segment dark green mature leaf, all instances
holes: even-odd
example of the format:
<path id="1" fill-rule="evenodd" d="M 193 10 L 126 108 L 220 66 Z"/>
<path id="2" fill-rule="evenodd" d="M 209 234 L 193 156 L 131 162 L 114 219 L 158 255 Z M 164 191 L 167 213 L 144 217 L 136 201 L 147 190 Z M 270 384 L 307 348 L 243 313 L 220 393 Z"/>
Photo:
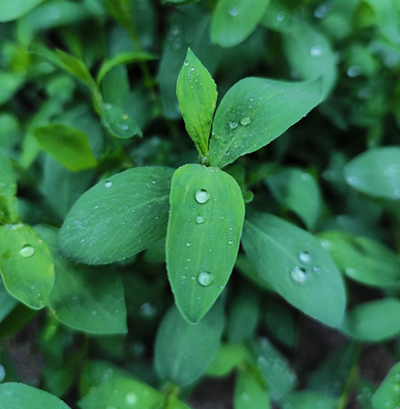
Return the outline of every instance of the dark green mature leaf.
<path id="1" fill-rule="evenodd" d="M 270 0 L 219 0 L 213 15 L 211 30 L 211 38 L 212 42 L 223 47 L 232 47 L 244 41 L 253 31 L 261 20 Z"/>
<path id="2" fill-rule="evenodd" d="M 278 173 L 272 175 L 267 178 L 266 182 L 270 189 L 275 199 L 283 206 L 291 210 L 298 215 L 309 229 L 314 229 L 317 221 L 321 213 L 322 205 L 321 194 L 317 183 L 313 177 L 308 173 L 296 168 L 286 169 Z"/>
<path id="3" fill-rule="evenodd" d="M 41 309 L 46 305 L 49 295 L 53 287 L 55 278 L 53 260 L 47 246 L 38 234 L 29 226 L 21 224 L 0 226 L 0 271 L 2 275 L 4 283 L 11 294 L 29 307 L 35 309 Z"/>
<path id="4" fill-rule="evenodd" d="M 231 176 L 217 168 L 207 167 L 201 165 L 189 164 L 178 169 L 173 175 L 170 200 L 171 207 L 168 225 L 166 252 L 168 274 L 177 307 L 184 318 L 191 322 L 198 322 L 212 306 L 224 288 L 228 281 L 234 265 L 238 251 L 244 216 L 244 204 L 240 188 Z"/>
<path id="5" fill-rule="evenodd" d="M 270 285 L 289 302 L 302 311 L 327 325 L 334 326 L 340 325 L 343 319 L 346 302 L 346 298 L 343 280 L 339 271 L 328 253 L 312 235 L 296 226 L 270 214 L 254 214 L 246 221 L 242 240 L 242 244 L 248 257 L 251 259 L 259 274 L 259 279 L 265 281 Z"/>
<path id="6" fill-rule="evenodd" d="M 8 0 L 0 0 L 0 22 L 6 22 L 11 21 L 17 19 L 27 13 L 45 0 L 16 0 L 11 2 Z"/>
<path id="7" fill-rule="evenodd" d="M 34 129 L 34 134 L 37 140 L 43 148 L 54 158 L 68 169 L 74 171 L 79 171 L 96 167 L 97 163 L 90 146 L 89 139 L 87 134 L 77 129 L 67 125 L 59 124 L 53 124 Z"/>
<path id="8" fill-rule="evenodd" d="M 308 391 L 299 391 L 297 392 L 292 392 L 284 398 L 284 408 L 289 409 L 336 409 L 338 406 L 338 400 L 332 397 L 320 393 Z"/>
<path id="9" fill-rule="evenodd" d="M 90 333 L 103 334 L 123 333 L 127 332 L 126 317 L 126 310 L 122 283 L 117 272 L 113 266 L 101 267 L 91 267 L 72 263 L 58 255 L 57 244 L 58 229 L 48 226 L 37 226 L 36 229 L 45 240 L 49 247 L 54 258 L 56 278 L 53 290 L 49 298 L 49 305 L 58 319 L 66 325 L 72 328 Z"/>
<path id="10" fill-rule="evenodd" d="M 400 363 L 398 363 L 392 367 L 387 375 L 374 394 L 372 398 L 372 405 L 374 409 L 397 409 L 400 405 Z"/>
<path id="11" fill-rule="evenodd" d="M 173 381 L 180 386 L 184 386 L 192 383 L 202 375 L 207 369 L 211 363 L 217 351 L 224 326 L 224 315 L 222 302 L 218 302 L 214 306 L 204 317 L 198 324 L 192 324 L 183 319 L 181 315 L 174 305 L 165 316 L 159 328 L 157 335 L 155 349 L 155 364 L 158 372 L 162 378 Z"/>
<path id="12" fill-rule="evenodd" d="M 212 120 L 216 104 L 218 94 L 216 89 L 216 85 L 208 71 L 189 48 L 177 81 L 177 95 L 182 115 L 185 122 L 187 132 L 194 142 L 201 155 L 206 156 L 208 151 L 208 144 L 211 128 Z"/>
<path id="13" fill-rule="evenodd" d="M 302 79 L 314 79 L 322 76 L 323 80 L 323 90 L 324 98 L 331 91 L 336 81 L 337 74 L 336 63 L 336 58 L 329 42 L 326 37 L 317 31 L 312 26 L 305 24 L 296 24 L 292 29 L 284 33 L 284 47 L 286 56 L 294 70 L 299 74 Z"/>
<path id="14" fill-rule="evenodd" d="M 147 248 L 165 235 L 168 215 L 168 204 L 171 180 L 173 169 L 162 167 L 142 167 L 128 170 L 115 175 L 99 183 L 86 192 L 75 204 L 66 218 L 60 232 L 60 249 L 67 256 L 78 261 L 90 264 L 106 264 L 129 257 Z"/>
<path id="15" fill-rule="evenodd" d="M 17 216 L 16 211 L 16 201 L 15 197 L 17 190 L 16 178 L 13 171 L 10 161 L 0 148 L 0 173 L 1 177 L 0 182 L 0 223 L 9 222 L 16 220 Z"/>
<path id="16" fill-rule="evenodd" d="M 377 241 L 362 237 L 354 237 L 347 233 L 339 231 L 325 231 L 318 235 L 321 243 L 325 249 L 329 251 L 336 264 L 348 277 L 365 284 L 375 286 L 382 286 L 396 283 L 400 281 L 400 261 L 398 257 L 386 247 Z"/>
<path id="17" fill-rule="evenodd" d="M 257 78 L 246 78 L 233 86 L 225 95 L 216 112 L 210 144 L 210 157 L 212 166 L 224 167 L 241 156 L 255 151 L 266 145 L 278 137 L 291 126 L 302 118 L 321 101 L 322 93 L 322 80 L 307 82 L 293 83 Z"/>
<path id="18" fill-rule="evenodd" d="M 375 197 L 380 197 L 395 200 L 400 200 L 400 148 L 396 146 L 381 147 L 370 149 L 354 158 L 345 166 L 344 171 L 347 183 L 356 190 L 362 193 Z"/>
<path id="19" fill-rule="evenodd" d="M 245 369 L 240 369 L 237 373 L 236 378 L 234 400 L 234 409 L 270 409 L 270 403 L 265 386 L 261 384 L 260 380 L 250 371 Z"/>
<path id="20" fill-rule="evenodd" d="M 128 139 L 136 135 L 143 136 L 143 134 L 139 126 L 135 120 L 127 114 L 127 112 L 122 108 L 118 106 L 107 103 L 103 105 L 103 120 L 104 124 L 114 136 L 123 139 Z"/>
<path id="21" fill-rule="evenodd" d="M 15 298 L 10 295 L 5 286 L 1 277 L 0 278 L 0 324 L 6 316 L 12 311 L 17 304 L 18 302 Z"/>
<path id="22" fill-rule="evenodd" d="M 341 328 L 347 335 L 358 340 L 375 342 L 385 340 L 391 338 L 400 333 L 400 300 L 393 298 L 385 298 L 365 303 L 357 306 L 347 313 Z"/>
<path id="23" fill-rule="evenodd" d="M 41 409 L 45 408 L 58 409 L 70 409 L 70 407 L 61 400 L 45 391 L 20 383 L 9 382 L 7 383 L 0 384 L 0 402 L 3 407 L 9 409 Z"/>

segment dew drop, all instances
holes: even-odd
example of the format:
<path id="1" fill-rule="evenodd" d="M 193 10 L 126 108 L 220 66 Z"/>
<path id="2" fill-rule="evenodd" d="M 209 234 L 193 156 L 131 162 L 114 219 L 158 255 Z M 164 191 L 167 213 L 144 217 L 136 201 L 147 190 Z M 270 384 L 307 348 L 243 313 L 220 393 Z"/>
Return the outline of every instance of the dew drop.
<path id="1" fill-rule="evenodd" d="M 329 10 L 328 6 L 324 4 L 322 4 L 315 9 L 314 14 L 315 17 L 320 19 L 324 18 L 327 13 Z"/>
<path id="2" fill-rule="evenodd" d="M 133 393 L 128 393 L 126 396 L 126 401 L 127 403 L 132 405 L 136 403 L 137 401 L 137 396 Z"/>
<path id="3" fill-rule="evenodd" d="M 360 75 L 361 71 L 360 67 L 356 66 L 352 66 L 347 70 L 347 74 L 350 78 L 354 78 Z"/>
<path id="4" fill-rule="evenodd" d="M 322 55 L 323 51 L 322 47 L 318 45 L 314 45 L 316 46 L 311 47 L 310 51 L 310 55 L 313 57 L 317 57 Z"/>
<path id="5" fill-rule="evenodd" d="M 399 394 L 400 392 L 400 385 L 399 383 L 395 383 L 392 387 L 392 391 L 397 394 Z"/>
<path id="6" fill-rule="evenodd" d="M 195 198 L 198 203 L 202 204 L 206 203 L 209 199 L 210 195 L 207 190 L 203 189 L 200 189 L 196 192 L 195 197 Z"/>
<path id="7" fill-rule="evenodd" d="M 301 262 L 305 263 L 309 263 L 311 260 L 311 255 L 306 251 L 302 251 L 304 252 L 300 252 L 298 257 Z"/>
<path id="8" fill-rule="evenodd" d="M 240 122 L 241 125 L 246 126 L 250 124 L 251 122 L 251 118 L 249 117 L 243 117 Z"/>
<path id="9" fill-rule="evenodd" d="M 106 181 L 105 183 L 105 187 L 108 188 L 110 188 L 111 187 L 113 183 L 110 181 Z"/>
<path id="10" fill-rule="evenodd" d="M 189 243 L 188 241 L 186 244 L 186 247 L 190 247 L 191 245 L 190 241 Z"/>
<path id="11" fill-rule="evenodd" d="M 210 285 L 213 281 L 214 278 L 212 274 L 208 272 L 202 271 L 198 276 L 197 280 L 199 284 L 206 287 Z"/>
<path id="12" fill-rule="evenodd" d="M 229 14 L 233 17 L 235 17 L 239 14 L 239 10 L 238 6 L 231 6 L 229 10 Z"/>
<path id="13" fill-rule="evenodd" d="M 282 10 L 283 11 L 281 11 L 278 13 L 276 18 L 278 22 L 282 22 L 286 17 L 286 12 Z"/>
<path id="14" fill-rule="evenodd" d="M 26 258 L 31 257 L 34 253 L 35 252 L 34 247 L 28 244 L 26 244 L 20 249 L 19 253 L 21 256 Z"/>
<path id="15" fill-rule="evenodd" d="M 233 244 L 233 241 L 231 240 L 229 240 L 228 244 L 231 245 Z"/>
<path id="16" fill-rule="evenodd" d="M 196 223 L 199 224 L 205 223 L 204 222 L 204 217 L 199 215 L 197 215 L 196 219 Z"/>
<path id="17" fill-rule="evenodd" d="M 189 62 L 188 61 L 184 61 L 184 66 L 189 66 Z"/>
<path id="18" fill-rule="evenodd" d="M 230 121 L 232 122 L 229 122 L 229 127 L 232 129 L 236 129 L 238 127 L 238 123 L 234 121 Z"/>
<path id="19" fill-rule="evenodd" d="M 306 270 L 303 267 L 297 266 L 296 265 L 290 273 L 290 276 L 292 280 L 298 283 L 304 283 L 307 279 L 307 274 Z"/>
<path id="20" fill-rule="evenodd" d="M 129 125 L 125 124 L 122 124 L 121 127 L 122 130 L 128 130 L 129 129 Z"/>

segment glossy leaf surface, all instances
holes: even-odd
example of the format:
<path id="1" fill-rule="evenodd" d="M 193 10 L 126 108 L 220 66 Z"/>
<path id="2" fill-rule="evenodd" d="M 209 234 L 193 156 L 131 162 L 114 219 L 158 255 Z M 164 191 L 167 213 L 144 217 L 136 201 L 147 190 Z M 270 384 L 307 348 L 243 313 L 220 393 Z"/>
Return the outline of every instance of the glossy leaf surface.
<path id="1" fill-rule="evenodd" d="M 231 176 L 217 168 L 207 167 L 201 165 L 189 164 L 178 169 L 173 175 L 170 200 L 171 207 L 168 225 L 166 253 L 168 275 L 177 306 L 184 318 L 191 322 L 198 322 L 212 306 L 226 285 L 232 271 L 238 251 L 244 216 L 244 204 L 239 186 Z"/>
<path id="2" fill-rule="evenodd" d="M 109 104 L 108 103 L 103 105 L 103 120 L 104 124 L 114 136 L 123 139 L 128 139 L 136 135 L 141 136 L 143 135 L 141 130 L 139 126 L 135 120 L 122 108 L 118 106 Z"/>

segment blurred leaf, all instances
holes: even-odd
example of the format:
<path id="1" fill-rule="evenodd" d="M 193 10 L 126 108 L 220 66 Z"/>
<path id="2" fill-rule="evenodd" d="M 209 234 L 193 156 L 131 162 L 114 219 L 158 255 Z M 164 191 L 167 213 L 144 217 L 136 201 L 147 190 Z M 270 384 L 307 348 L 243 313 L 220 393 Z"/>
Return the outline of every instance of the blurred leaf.
<path id="1" fill-rule="evenodd" d="M 243 344 L 221 344 L 218 349 L 213 361 L 207 370 L 206 375 L 212 377 L 225 377 L 229 375 L 233 370 L 241 365 L 245 360 L 250 360 L 248 351 L 246 349 Z"/>
<path id="2" fill-rule="evenodd" d="M 112 105 L 107 103 L 103 105 L 103 119 L 104 125 L 108 128 L 112 135 L 122 139 L 128 139 L 132 137 L 137 135 L 141 137 L 143 134 L 139 126 L 135 120 L 127 114 L 125 110 L 118 106 Z"/>
<path id="3" fill-rule="evenodd" d="M 8 102 L 14 95 L 22 85 L 24 81 L 24 77 L 22 74 L 18 73 L 4 72 L 0 72 L 0 106 Z M 1 10 L 0 12 L 0 21 L 1 19 Z M 1 9 L 1 2 L 0 4 L 0 11 Z"/>
<path id="4" fill-rule="evenodd" d="M 374 394 L 372 398 L 372 404 L 374 409 L 379 409 L 383 408 L 388 409 L 397 409 L 400 404 L 400 363 L 398 363 L 392 367 L 387 375 Z"/>
<path id="5" fill-rule="evenodd" d="M 336 409 L 338 406 L 338 400 L 328 396 L 319 393 L 308 391 L 300 391 L 298 392 L 292 392 L 284 398 L 284 408 L 287 409 Z"/>
<path id="6" fill-rule="evenodd" d="M 16 201 L 15 197 L 17 190 L 16 178 L 13 171 L 11 163 L 8 157 L 7 157 L 0 148 L 0 173 L 1 177 L 0 186 L 0 224 L 6 222 L 11 222 L 17 220 L 16 207 Z"/>
<path id="7" fill-rule="evenodd" d="M 292 28 L 293 24 L 293 17 L 292 13 L 286 6 L 285 2 L 278 0 L 270 0 L 269 4 L 262 18 L 261 24 L 267 28 L 280 32 L 287 32 Z"/>
<path id="8" fill-rule="evenodd" d="M 0 22 L 6 22 L 18 19 L 19 18 L 37 6 L 45 0 L 15 0 L 11 4 L 9 0 L 0 0 Z"/>
<path id="9" fill-rule="evenodd" d="M 14 308 L 18 303 L 18 301 L 13 297 L 10 294 L 3 283 L 3 281 L 0 277 L 0 324 L 4 319 Z"/>

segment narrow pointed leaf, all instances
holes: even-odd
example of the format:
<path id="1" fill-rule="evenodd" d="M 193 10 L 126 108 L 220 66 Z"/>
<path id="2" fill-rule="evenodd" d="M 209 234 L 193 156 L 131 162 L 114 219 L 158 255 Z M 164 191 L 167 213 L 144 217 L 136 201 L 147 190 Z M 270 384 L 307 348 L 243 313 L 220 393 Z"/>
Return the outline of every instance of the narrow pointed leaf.
<path id="1" fill-rule="evenodd" d="M 177 306 L 184 318 L 191 322 L 198 322 L 213 305 L 227 283 L 233 268 L 238 250 L 244 216 L 244 204 L 240 188 L 232 177 L 219 169 L 192 164 L 188 164 L 178 169 L 173 175 L 170 200 L 171 208 L 168 225 L 166 249 L 167 267 L 169 279 Z"/>
<path id="2" fill-rule="evenodd" d="M 10 222 L 14 221 L 17 217 L 16 204 L 16 199 L 15 197 L 17 190 L 16 178 L 9 159 L 7 157 L 0 148 L 0 173 L 1 177 L 0 182 L 0 223 Z"/>
<path id="3" fill-rule="evenodd" d="M 182 115 L 185 122 L 187 132 L 194 142 L 200 153 L 206 156 L 208 149 L 208 143 L 214 111 L 216 106 L 217 95 L 216 85 L 208 71 L 189 48 L 177 81 L 177 95 Z"/>
<path id="4" fill-rule="evenodd" d="M 222 47 L 232 47 L 244 41 L 254 30 L 262 18 L 269 3 L 269 0 L 219 0 L 214 13 L 211 28 L 211 38 L 212 42 Z"/>
<path id="5" fill-rule="evenodd" d="M 142 167 L 128 170 L 115 175 L 97 184 L 80 197 L 67 216 L 61 229 L 59 242 L 61 251 L 68 257 L 84 263 L 93 264 L 106 264 L 129 257 L 149 247 L 158 240 L 165 236 L 168 216 L 170 186 L 173 169 L 162 167 Z"/>
<path id="6" fill-rule="evenodd" d="M 6 22 L 10 21 L 15 20 L 24 15 L 44 1 L 45 0 L 16 0 L 11 2 L 8 0 L 0 0 L 0 22 Z"/>
<path id="7" fill-rule="evenodd" d="M 173 381 L 180 386 L 184 386 L 192 383 L 202 375 L 207 369 L 211 363 L 217 351 L 224 326 L 223 304 L 219 302 L 208 312 L 200 322 L 196 324 L 192 324 L 183 319 L 178 310 L 173 306 L 164 317 L 157 334 L 155 350 L 155 364 L 158 372 L 162 378 Z"/>
<path id="8" fill-rule="evenodd" d="M 0 226 L 0 271 L 5 285 L 11 294 L 29 307 L 35 309 L 41 309 L 46 305 L 55 280 L 53 260 L 47 246 L 37 232 L 33 230 L 30 226 L 19 224 L 13 225 Z"/>
<path id="9" fill-rule="evenodd" d="M 383 408 L 388 409 L 397 409 L 400 405 L 400 363 L 397 363 L 392 367 L 387 375 L 374 394 L 372 398 L 372 405 L 374 409 L 379 409 Z"/>
<path id="10" fill-rule="evenodd" d="M 247 255 L 258 271 L 260 280 L 265 281 L 289 302 L 305 313 L 327 325 L 334 326 L 340 325 L 343 319 L 346 301 L 344 285 L 342 277 L 331 257 L 314 236 L 292 224 L 270 214 L 254 214 L 246 221 L 242 241 L 243 246 Z"/>
<path id="11" fill-rule="evenodd" d="M 400 200 L 400 147 L 391 146 L 389 147 L 380 147 L 371 149 L 355 157 L 345 166 L 344 171 L 345 177 L 347 182 L 351 187 L 360 192 L 375 197 L 380 197 L 395 200 Z"/>
<path id="12" fill-rule="evenodd" d="M 247 78 L 235 84 L 225 95 L 216 111 L 210 143 L 210 157 L 212 166 L 217 166 L 221 168 L 234 161 L 239 157 L 258 150 L 278 137 L 291 126 L 302 118 L 321 101 L 322 93 L 322 80 L 307 82 L 294 83 L 257 78 Z"/>

